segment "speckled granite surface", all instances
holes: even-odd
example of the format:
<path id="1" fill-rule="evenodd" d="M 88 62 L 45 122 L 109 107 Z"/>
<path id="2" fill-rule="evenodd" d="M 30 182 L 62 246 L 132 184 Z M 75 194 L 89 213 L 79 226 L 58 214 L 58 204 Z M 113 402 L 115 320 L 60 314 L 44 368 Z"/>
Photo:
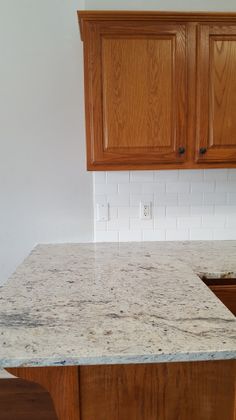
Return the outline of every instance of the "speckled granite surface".
<path id="1" fill-rule="evenodd" d="M 38 245 L 6 284 L 0 290 L 0 367 L 23 366 L 39 366 L 120 363 L 131 363 L 225 359 L 236 358 L 236 319 L 204 284 L 197 275 L 198 273 L 220 277 L 226 275 L 236 276 L 236 241 L 219 241 L 215 242 L 190 242 L 87 244 Z"/>

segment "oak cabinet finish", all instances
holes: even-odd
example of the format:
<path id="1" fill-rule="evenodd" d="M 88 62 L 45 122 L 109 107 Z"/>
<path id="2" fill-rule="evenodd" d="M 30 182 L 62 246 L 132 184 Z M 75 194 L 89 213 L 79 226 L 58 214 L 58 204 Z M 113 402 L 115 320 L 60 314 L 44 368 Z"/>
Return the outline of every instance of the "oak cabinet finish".
<path id="1" fill-rule="evenodd" d="M 81 420 L 172 420 L 235 420 L 235 361 L 209 361 L 203 362 L 168 363 L 138 365 L 91 366 L 80 367 L 80 382 Z"/>
<path id="2" fill-rule="evenodd" d="M 84 50 L 86 123 L 87 147 L 87 170 L 101 170 L 185 168 L 236 167 L 236 13 L 179 13 L 157 12 L 104 12 L 78 11 Z"/>
<path id="3" fill-rule="evenodd" d="M 232 313 L 236 316 L 236 285 L 229 285 L 225 286 L 223 285 L 217 285 L 215 286 L 211 286 L 210 288 L 215 295 L 219 298 Z"/>
<path id="4" fill-rule="evenodd" d="M 236 25 L 226 25 L 223 23 L 215 25 L 200 25 L 198 29 L 198 76 L 197 89 L 198 99 L 197 116 L 198 120 L 197 133 L 197 140 L 199 149 L 207 152 L 198 154 L 198 161 L 214 162 L 236 162 Z"/>
<path id="5" fill-rule="evenodd" d="M 12 368 L 7 370 L 12 374 L 24 379 L 38 383 L 42 387 L 37 387 L 30 382 L 27 389 L 24 381 L 9 380 L 9 389 L 0 388 L 0 420 L 7 420 L 48 419 L 69 420 L 194 420 L 234 420 L 236 411 L 235 400 L 235 394 L 236 360 L 223 360 L 219 361 L 124 365 L 112 365 L 69 367 L 43 367 Z M 12 400 L 16 403 L 12 406 L 8 406 Z M 35 413 L 33 418 L 33 410 L 41 410 Z M 34 394 L 38 389 L 38 395 Z"/>
<path id="6" fill-rule="evenodd" d="M 161 24 L 157 27 L 152 23 L 141 22 L 138 26 L 134 23 L 118 23 L 107 24 L 105 29 L 102 24 L 96 25 L 96 29 L 89 28 L 91 42 L 94 46 L 93 53 L 91 52 L 88 60 L 98 64 L 91 72 L 90 78 L 93 106 L 93 112 L 90 116 L 94 123 L 94 129 L 91 147 L 92 164 L 97 165 L 106 163 L 111 164 L 118 162 L 131 163 L 179 162 L 184 161 L 184 154 L 178 151 L 180 147 L 185 148 L 186 134 L 186 34 L 185 26 Z"/>

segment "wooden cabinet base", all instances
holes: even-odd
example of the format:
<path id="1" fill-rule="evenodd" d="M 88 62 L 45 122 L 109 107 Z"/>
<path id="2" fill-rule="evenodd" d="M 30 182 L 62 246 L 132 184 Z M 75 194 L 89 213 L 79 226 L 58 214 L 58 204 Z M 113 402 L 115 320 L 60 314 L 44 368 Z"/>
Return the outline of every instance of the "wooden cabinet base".
<path id="1" fill-rule="evenodd" d="M 38 383 L 48 390 L 52 397 L 59 420 L 209 420 L 235 420 L 236 416 L 235 403 L 236 377 L 236 361 L 211 361 L 208 362 L 168 363 L 159 364 L 121 365 L 72 367 L 27 368 L 7 369 L 10 373 L 21 378 Z"/>
<path id="2" fill-rule="evenodd" d="M 235 420 L 235 410 L 234 402 L 235 398 L 236 361 L 214 362 L 168 363 L 147 365 L 80 367 L 81 415 L 81 420 L 205 420 Z"/>
<path id="3" fill-rule="evenodd" d="M 39 385 L 35 383 L 19 379 L 15 379 L 1 378 L 0 383 L 0 420 L 58 420 L 55 411 L 52 401 L 48 392 Z"/>
<path id="4" fill-rule="evenodd" d="M 51 396 L 59 420 L 80 420 L 79 399 L 79 392 L 78 369 L 77 367 L 39 367 L 33 368 L 15 368 L 7 369 L 9 373 L 22 379 L 25 379 L 39 384 L 48 391 Z"/>

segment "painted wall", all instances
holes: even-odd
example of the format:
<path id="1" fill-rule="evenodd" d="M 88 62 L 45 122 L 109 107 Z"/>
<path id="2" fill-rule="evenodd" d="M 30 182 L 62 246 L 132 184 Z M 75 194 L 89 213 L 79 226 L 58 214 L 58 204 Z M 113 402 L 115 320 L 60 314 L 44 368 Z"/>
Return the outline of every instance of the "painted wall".
<path id="1" fill-rule="evenodd" d="M 77 23 L 76 10 L 84 8 L 84 0 L 65 0 L 1 0 L 0 27 L 0 47 L 1 55 L 0 78 L 0 283 L 4 282 L 10 274 L 37 242 L 93 241 L 92 175 L 86 172 L 85 161 L 82 46 Z"/>
<path id="2" fill-rule="evenodd" d="M 173 10 L 171 11 L 178 10 L 191 11 L 196 10 L 201 11 L 236 11 L 235 0 L 224 0 L 226 1 L 218 0 L 175 0 L 109 0 L 85 0 L 85 8 L 93 10 Z"/>

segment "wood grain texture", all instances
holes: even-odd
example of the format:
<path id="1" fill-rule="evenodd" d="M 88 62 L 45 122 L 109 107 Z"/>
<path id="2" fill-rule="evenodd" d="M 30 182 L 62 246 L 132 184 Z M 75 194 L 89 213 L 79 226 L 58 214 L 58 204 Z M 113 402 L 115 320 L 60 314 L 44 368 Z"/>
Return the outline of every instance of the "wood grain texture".
<path id="1" fill-rule="evenodd" d="M 128 165 L 155 164 L 159 162 L 177 162 L 181 163 L 185 161 L 185 154 L 179 154 L 179 147 L 185 147 L 187 126 L 186 119 L 187 100 L 186 95 L 186 64 L 186 29 L 184 25 L 157 24 L 152 23 L 119 22 L 105 23 L 100 24 L 86 23 L 84 30 L 85 36 L 84 50 L 85 64 L 85 86 L 87 149 L 88 169 L 97 168 L 101 165 Z"/>
<path id="2" fill-rule="evenodd" d="M 47 392 L 40 386 L 34 383 L 18 379 L 0 379 L 0 420 L 57 420 L 54 408 L 53 403 L 48 392 Z"/>
<path id="3" fill-rule="evenodd" d="M 172 129 L 173 113 L 174 109 L 172 105 L 174 101 L 172 76 L 173 77 L 172 60 L 174 44 L 174 38 L 165 39 L 145 38 L 137 39 L 131 37 L 117 39 L 109 38 L 103 39 L 102 55 L 103 69 L 103 105 L 105 145 L 104 150 L 112 152 L 118 149 L 119 153 L 148 153 L 148 149 L 165 148 L 174 149 Z"/>
<path id="4" fill-rule="evenodd" d="M 224 304 L 236 317 L 236 285 L 213 285 L 215 286 L 210 286 L 210 288 L 215 294 Z"/>
<path id="5" fill-rule="evenodd" d="M 80 367 L 81 408 L 82 420 L 177 420 L 234 420 L 235 404 L 235 393 L 236 361 L 231 361 L 218 362 L 200 362 L 141 365 Z"/>
<path id="6" fill-rule="evenodd" d="M 198 99 L 197 122 L 197 149 L 196 151 L 197 161 L 216 162 L 236 162 L 236 57 L 236 25 L 227 25 L 222 23 L 222 25 L 214 26 L 203 25 L 199 27 L 198 48 L 198 85 L 197 89 Z M 203 155 L 199 155 L 199 148 L 206 148 L 207 152 Z"/>
<path id="7" fill-rule="evenodd" d="M 80 420 L 79 391 L 78 367 L 43 367 L 31 368 L 12 368 L 6 369 L 8 372 L 19 378 L 35 382 L 40 385 L 48 391 L 53 401 L 58 420 Z"/>
<path id="8" fill-rule="evenodd" d="M 87 166 L 88 170 L 189 169 L 236 167 L 236 155 L 235 124 L 235 57 L 236 13 L 130 12 L 108 12 L 80 11 L 78 15 L 83 36 L 85 56 L 85 90 L 87 146 Z M 175 69 L 183 69 L 178 73 L 172 72 L 172 85 L 168 84 L 169 74 L 166 67 L 168 56 L 168 39 L 175 34 Z M 152 43 L 156 37 L 153 60 L 151 61 L 146 49 L 141 44 L 142 40 Z M 128 42 L 132 43 L 132 38 L 140 41 L 140 50 L 136 43 L 137 52 L 127 46 Z M 175 153 L 165 153 L 169 145 L 174 146 L 174 131 L 176 135 Z M 159 72 L 161 76 L 166 74 L 166 87 L 156 76 Z M 178 147 L 185 146 L 186 152 L 182 157 L 177 153 Z M 166 51 L 161 51 L 161 38 L 166 41 Z M 154 80 L 155 89 L 148 90 L 149 80 Z M 203 155 L 199 154 L 200 147 L 206 147 L 208 152 Z M 122 71 L 122 62 L 125 68 L 129 67 L 131 71 Z M 145 74 L 145 69 L 150 69 L 149 75 Z M 112 57 L 118 64 L 116 69 Z M 161 144 L 159 151 L 154 147 Z M 138 61 L 138 56 L 146 58 Z M 167 108 L 171 101 L 171 111 Z M 175 97 L 173 87 L 177 89 Z M 146 124 L 148 114 L 150 120 Z M 117 51 L 112 50 L 117 45 Z M 174 55 L 172 47 L 172 60 Z"/>
<path id="9" fill-rule="evenodd" d="M 165 21 L 172 22 L 223 22 L 235 22 L 236 18 L 236 13 L 222 12 L 194 12 L 154 11 L 102 11 L 82 10 L 77 12 L 80 27 L 81 39 L 84 40 L 84 23 L 87 21 L 93 22 L 102 21 L 111 21 L 115 20 L 128 21 L 152 21 L 154 20 L 158 22 L 160 21 L 165 22 Z"/>
<path id="10" fill-rule="evenodd" d="M 235 31 L 235 36 L 228 40 L 220 39 L 217 37 L 211 37 L 210 48 L 210 66 L 212 73 L 210 80 L 210 119 L 212 132 L 210 132 L 210 146 L 233 146 L 236 148 L 236 86 L 236 29 Z"/>

